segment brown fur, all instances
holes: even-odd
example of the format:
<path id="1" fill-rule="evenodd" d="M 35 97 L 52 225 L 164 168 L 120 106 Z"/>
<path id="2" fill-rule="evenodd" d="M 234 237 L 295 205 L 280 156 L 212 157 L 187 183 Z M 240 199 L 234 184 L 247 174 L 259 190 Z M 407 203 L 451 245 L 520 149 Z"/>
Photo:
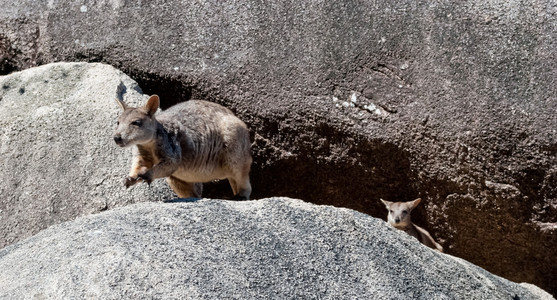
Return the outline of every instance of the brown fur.
<path id="1" fill-rule="evenodd" d="M 153 94 L 144 106 L 136 108 L 127 106 L 124 102 L 117 100 L 123 111 L 119 117 L 114 136 L 115 141 L 120 147 L 134 146 L 134 157 L 131 169 L 124 182 L 125 186 L 129 187 L 140 181 L 151 182 L 155 179 L 166 177 L 169 184 L 179 197 L 201 197 L 201 185 L 195 183 L 207 182 L 218 179 L 228 179 L 235 197 L 239 199 L 249 199 L 251 188 L 249 176 L 252 161 L 248 128 L 228 109 L 217 104 L 201 100 L 192 100 L 178 104 L 156 115 L 159 104 L 159 97 Z"/>
<path id="2" fill-rule="evenodd" d="M 420 198 L 409 202 L 391 202 L 381 199 L 381 200 L 389 211 L 388 216 L 388 223 L 392 226 L 409 234 L 417 239 L 423 244 L 438 251 L 443 252 L 443 247 L 434 240 L 426 230 L 412 223 L 411 218 L 411 211 L 420 203 L 421 199 Z"/>

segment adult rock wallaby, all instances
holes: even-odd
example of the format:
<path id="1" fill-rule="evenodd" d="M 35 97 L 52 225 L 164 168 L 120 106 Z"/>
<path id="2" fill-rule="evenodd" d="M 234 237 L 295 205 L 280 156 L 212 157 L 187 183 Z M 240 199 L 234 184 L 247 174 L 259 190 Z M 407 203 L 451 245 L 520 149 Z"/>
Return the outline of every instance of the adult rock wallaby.
<path id="1" fill-rule="evenodd" d="M 228 109 L 217 104 L 201 100 L 191 100 L 177 104 L 157 114 L 160 101 L 158 95 L 152 95 L 143 107 L 130 107 L 122 101 L 115 99 L 124 112 L 119 116 L 113 137 L 116 144 L 122 147 L 135 146 L 132 168 L 124 181 L 125 186 L 129 187 L 141 181 L 151 183 L 154 179 L 166 177 L 169 184 L 179 197 L 202 197 L 197 183 L 212 181 L 218 179 L 228 179 L 234 194 L 234 199 L 241 200 L 249 199 L 251 189 L 249 174 L 252 161 L 249 133 L 245 124 Z"/>
<path id="2" fill-rule="evenodd" d="M 417 239 L 423 244 L 438 251 L 443 252 L 443 247 L 434 240 L 426 230 L 412 223 L 411 218 L 411 212 L 421 201 L 421 197 L 415 200 L 407 202 L 391 202 L 381 199 L 381 200 L 388 210 L 388 223 L 392 226 L 409 234 Z"/>

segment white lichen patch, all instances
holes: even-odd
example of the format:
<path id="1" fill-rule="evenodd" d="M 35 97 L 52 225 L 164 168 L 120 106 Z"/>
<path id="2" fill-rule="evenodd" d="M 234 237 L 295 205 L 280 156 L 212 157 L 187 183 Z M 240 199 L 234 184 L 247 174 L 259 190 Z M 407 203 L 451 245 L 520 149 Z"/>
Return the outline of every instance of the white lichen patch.
<path id="1" fill-rule="evenodd" d="M 357 96 L 355 92 L 354 91 L 351 95 L 350 100 L 352 103 L 356 103 L 357 101 Z"/>
<path id="2" fill-rule="evenodd" d="M 86 5 L 82 5 L 80 8 L 80 10 L 82 13 L 86 13 L 88 10 L 87 6 Z"/>
<path id="3" fill-rule="evenodd" d="M 366 104 L 360 103 L 370 99 L 364 98 L 364 101 L 359 100 L 359 94 L 353 91 L 350 95 L 346 101 L 340 101 L 336 96 L 332 96 L 332 100 L 335 105 L 335 107 L 340 108 L 356 108 L 367 111 L 367 112 L 382 116 L 387 116 L 389 113 L 383 108 L 372 103 Z M 361 111 L 358 116 L 363 117 L 363 113 Z"/>
<path id="4" fill-rule="evenodd" d="M 368 104 L 363 106 L 364 109 L 372 113 L 383 116 L 389 114 L 384 109 L 372 103 Z"/>

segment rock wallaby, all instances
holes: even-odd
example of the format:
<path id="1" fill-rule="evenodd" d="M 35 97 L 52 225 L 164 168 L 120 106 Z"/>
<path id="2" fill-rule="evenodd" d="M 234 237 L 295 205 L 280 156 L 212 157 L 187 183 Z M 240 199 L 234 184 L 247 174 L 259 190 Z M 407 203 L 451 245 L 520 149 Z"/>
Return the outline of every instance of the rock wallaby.
<path id="1" fill-rule="evenodd" d="M 421 197 L 415 200 L 407 202 L 391 202 L 381 199 L 381 200 L 388 210 L 388 223 L 392 226 L 403 231 L 419 240 L 423 244 L 438 251 L 443 252 L 443 247 L 435 241 L 429 233 L 424 229 L 412 223 L 411 218 L 411 212 L 421 201 Z"/>
<path id="2" fill-rule="evenodd" d="M 123 111 L 119 117 L 113 137 L 116 144 L 122 147 L 133 146 L 134 157 L 131 169 L 124 181 L 125 186 L 129 187 L 141 181 L 149 183 L 156 179 L 165 177 L 173 190 L 180 197 L 201 197 L 200 183 L 221 179 L 228 179 L 234 194 L 234 199 L 241 200 L 249 199 L 251 188 L 249 177 L 252 160 L 248 127 L 228 109 L 215 103 L 201 100 L 192 100 L 180 103 L 156 114 L 160 101 L 158 95 L 152 95 L 143 107 L 130 107 L 122 101 L 115 99 Z"/>

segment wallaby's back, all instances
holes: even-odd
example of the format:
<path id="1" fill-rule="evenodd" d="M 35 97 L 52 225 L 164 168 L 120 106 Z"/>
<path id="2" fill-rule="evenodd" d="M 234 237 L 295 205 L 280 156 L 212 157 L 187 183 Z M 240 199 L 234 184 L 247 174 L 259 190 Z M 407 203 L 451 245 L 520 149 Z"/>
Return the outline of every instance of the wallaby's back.
<path id="1" fill-rule="evenodd" d="M 236 161 L 251 161 L 249 134 L 247 126 L 228 109 L 215 103 L 202 100 L 191 100 L 174 105 L 156 116 L 157 120 L 170 132 L 174 133 L 181 146 L 183 167 L 193 170 L 199 171 L 203 174 L 211 173 L 216 170 L 218 166 L 228 167 Z M 201 182 L 212 180 L 216 178 L 201 178 Z"/>
<path id="2" fill-rule="evenodd" d="M 435 249 L 441 252 L 445 251 L 444 250 L 442 246 L 434 240 L 432 236 L 430 235 L 428 231 L 414 224 L 413 225 L 415 230 L 418 236 L 417 237 L 420 242 L 429 247 L 433 249 Z"/>

